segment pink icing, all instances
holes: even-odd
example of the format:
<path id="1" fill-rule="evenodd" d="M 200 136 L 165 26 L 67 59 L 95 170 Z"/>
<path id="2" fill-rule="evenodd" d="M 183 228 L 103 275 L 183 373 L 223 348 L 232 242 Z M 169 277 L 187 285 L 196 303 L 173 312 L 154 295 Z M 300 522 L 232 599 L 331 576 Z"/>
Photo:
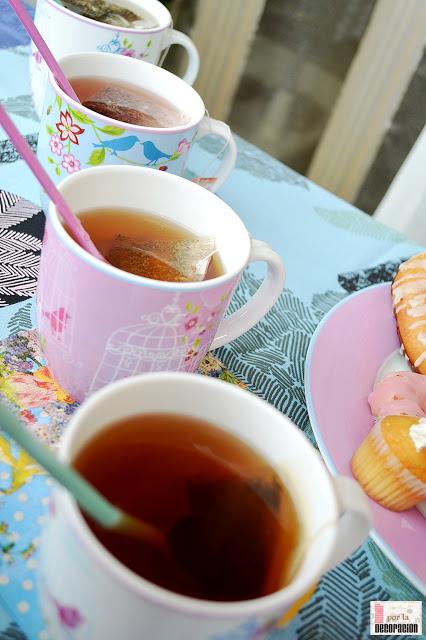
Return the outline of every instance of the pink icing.
<path id="1" fill-rule="evenodd" d="M 389 374 L 379 383 L 375 387 L 368 399 L 372 412 L 375 417 L 380 417 L 390 415 L 406 415 L 422 417 L 426 416 L 426 375 L 419 374 L 411 372 L 399 372 Z"/>

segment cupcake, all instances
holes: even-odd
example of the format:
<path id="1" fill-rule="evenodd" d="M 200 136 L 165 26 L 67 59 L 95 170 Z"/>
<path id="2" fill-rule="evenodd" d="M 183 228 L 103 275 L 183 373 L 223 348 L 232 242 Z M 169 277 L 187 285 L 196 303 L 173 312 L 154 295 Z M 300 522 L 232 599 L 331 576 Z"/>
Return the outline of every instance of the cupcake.
<path id="1" fill-rule="evenodd" d="M 352 466 L 353 474 L 369 496 L 384 507 L 397 511 L 402 511 L 410 508 L 426 499 L 426 419 L 417 417 L 398 415 L 400 416 L 386 416 L 377 421 L 374 427 L 355 453 L 352 459 Z"/>

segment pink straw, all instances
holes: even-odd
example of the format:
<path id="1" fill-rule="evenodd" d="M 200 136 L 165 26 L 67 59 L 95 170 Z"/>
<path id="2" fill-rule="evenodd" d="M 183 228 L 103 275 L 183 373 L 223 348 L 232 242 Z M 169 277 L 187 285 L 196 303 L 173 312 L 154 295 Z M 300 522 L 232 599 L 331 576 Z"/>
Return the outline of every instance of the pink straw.
<path id="1" fill-rule="evenodd" d="M 37 158 L 33 153 L 30 147 L 18 130 L 0 103 L 0 123 L 14 145 L 52 201 L 56 206 L 70 231 L 80 244 L 88 253 L 102 261 L 107 262 L 97 249 L 82 225 L 78 217 L 74 215 L 61 194 L 58 190 Z"/>
<path id="2" fill-rule="evenodd" d="M 24 7 L 19 0 L 8 0 L 30 37 L 41 54 L 43 58 L 62 90 L 71 98 L 80 104 L 80 101 L 70 83 L 64 74 L 49 48 Z"/>

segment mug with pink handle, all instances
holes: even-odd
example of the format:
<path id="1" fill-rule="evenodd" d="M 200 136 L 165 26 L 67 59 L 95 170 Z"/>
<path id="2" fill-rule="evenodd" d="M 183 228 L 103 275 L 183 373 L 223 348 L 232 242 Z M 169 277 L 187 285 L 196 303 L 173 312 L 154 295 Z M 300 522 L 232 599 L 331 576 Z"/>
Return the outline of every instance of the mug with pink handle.
<path id="1" fill-rule="evenodd" d="M 280 257 L 265 243 L 251 239 L 241 220 L 227 204 L 207 190 L 185 179 L 159 171 L 136 167 L 115 166 L 94 168 L 76 173 L 59 184 L 59 190 L 75 213 L 105 207 L 109 209 L 131 208 L 159 215 L 183 226 L 199 236 L 213 236 L 225 273 L 208 281 L 178 283 L 153 280 L 122 271 L 89 255 L 67 233 L 53 204 L 49 208 L 43 245 L 37 294 L 38 326 L 48 365 L 57 381 L 78 401 L 111 382 L 140 373 L 158 371 L 195 371 L 208 350 L 221 346 L 245 332 L 264 316 L 280 295 L 284 284 L 284 269 Z M 234 291 L 247 264 L 254 261 L 264 261 L 268 265 L 264 281 L 251 300 L 237 311 L 224 317 Z"/>
<path id="2" fill-rule="evenodd" d="M 186 49 L 188 56 L 188 65 L 183 79 L 192 85 L 197 76 L 199 67 L 199 57 L 196 47 L 189 37 L 173 28 L 172 17 L 167 8 L 157 0 L 119 0 L 115 2 L 136 12 L 139 8 L 153 17 L 157 25 L 151 28 L 142 26 L 136 28 L 120 27 L 93 20 L 73 12 L 55 0 L 37 0 L 34 22 L 57 60 L 70 54 L 86 52 L 105 52 L 133 58 L 161 66 L 171 45 L 179 45 Z M 48 71 L 37 48 L 31 42 L 30 72 L 31 86 L 35 108 L 40 118 L 41 116 L 48 77 Z"/>

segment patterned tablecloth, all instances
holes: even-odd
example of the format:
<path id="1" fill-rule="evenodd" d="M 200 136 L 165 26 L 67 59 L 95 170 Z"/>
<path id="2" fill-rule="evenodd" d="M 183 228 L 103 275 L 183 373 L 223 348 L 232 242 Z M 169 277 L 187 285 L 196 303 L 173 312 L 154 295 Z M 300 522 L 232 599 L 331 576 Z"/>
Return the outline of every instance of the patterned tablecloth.
<path id="1" fill-rule="evenodd" d="M 306 409 L 303 384 L 304 361 L 310 337 L 324 313 L 350 292 L 390 278 L 400 260 L 419 250 L 400 236 L 302 177 L 239 138 L 237 167 L 219 194 L 237 211 L 253 235 L 268 242 L 283 256 L 287 271 L 287 287 L 272 311 L 251 331 L 218 351 L 203 364 L 204 373 L 243 384 L 286 414 L 314 441 Z M 26 201 L 39 202 L 38 186 L 0 128 L 0 238 L 0 395 L 19 411 L 31 430 L 45 440 L 55 444 L 77 404 L 52 380 L 39 351 L 34 324 L 34 295 L 44 219 L 38 207 Z M 46 516 L 50 482 L 21 451 L 0 434 L 0 640 L 22 639 L 37 640 L 48 639 L 36 599 L 37 549 L 41 527 Z M 361 640 L 369 637 L 369 600 L 421 600 L 421 596 L 403 577 L 370 539 L 351 557 L 323 578 L 310 599 L 286 627 L 271 631 L 269 640 Z M 0 97 L 29 142 L 35 145 L 38 125 L 29 94 L 28 71 L 28 47 L 13 21 L 6 16 L 5 0 L 0 0 Z M 213 139 L 194 150 L 189 175 L 202 174 L 217 150 Z M 258 286 L 260 273 L 255 268 L 247 272 L 230 306 L 240 306 Z M 260 637 L 244 627 L 225 640 L 247 640 Z M 28 200 L 14 198 L 12 192 Z"/>

